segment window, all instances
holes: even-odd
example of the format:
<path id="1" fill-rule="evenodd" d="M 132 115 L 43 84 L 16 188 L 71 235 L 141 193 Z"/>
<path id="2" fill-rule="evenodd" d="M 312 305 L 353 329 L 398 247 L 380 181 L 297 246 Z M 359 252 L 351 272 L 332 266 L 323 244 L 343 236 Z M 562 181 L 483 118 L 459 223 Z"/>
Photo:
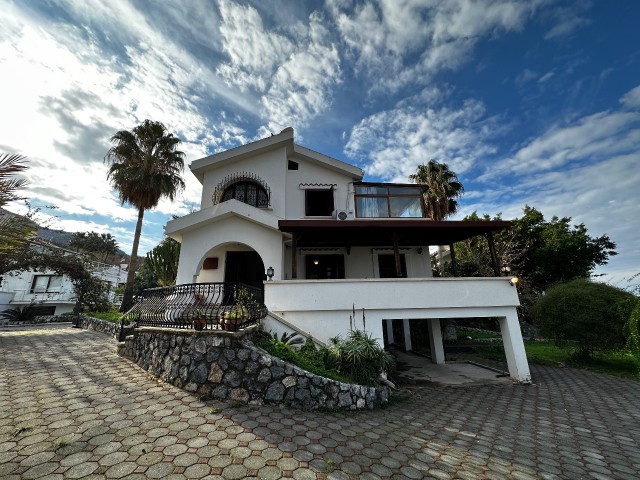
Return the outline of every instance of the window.
<path id="1" fill-rule="evenodd" d="M 258 208 L 268 208 L 269 198 L 265 189 L 257 183 L 250 181 L 241 181 L 228 186 L 223 192 L 221 200 L 223 202 L 231 199 L 235 199 L 242 202 Z"/>
<path id="2" fill-rule="evenodd" d="M 397 275 L 395 259 L 395 255 L 391 254 L 378 254 L 379 278 L 397 278 Z M 407 273 L 405 255 L 400 253 L 401 278 L 407 278 Z"/>
<path id="3" fill-rule="evenodd" d="M 61 290 L 62 284 L 62 276 L 52 275 L 36 275 L 33 279 L 31 288 L 30 293 L 58 292 Z"/>
<path id="4" fill-rule="evenodd" d="M 311 190 L 305 190 L 306 199 L 305 208 L 305 216 L 331 216 L 334 209 L 333 189 Z"/>
<path id="5" fill-rule="evenodd" d="M 364 183 L 355 185 L 355 194 L 356 216 L 362 218 L 421 218 L 425 216 L 423 207 L 422 194 L 419 187 L 406 185 L 376 184 L 371 184 Z"/>
<path id="6" fill-rule="evenodd" d="M 306 273 L 306 279 L 341 279 L 345 278 L 344 261 L 344 256 L 340 254 L 324 254 L 320 255 L 306 255 L 305 261 Z"/>

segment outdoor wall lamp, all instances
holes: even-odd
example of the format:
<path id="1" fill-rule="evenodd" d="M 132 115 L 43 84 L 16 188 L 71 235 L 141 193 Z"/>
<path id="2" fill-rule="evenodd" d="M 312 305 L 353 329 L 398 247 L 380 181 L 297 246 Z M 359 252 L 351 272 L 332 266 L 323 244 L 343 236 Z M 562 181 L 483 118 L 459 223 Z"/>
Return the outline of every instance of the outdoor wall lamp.
<path id="1" fill-rule="evenodd" d="M 501 270 L 503 274 L 507 274 L 510 273 L 511 269 L 510 266 L 506 265 L 503 265 L 501 268 Z"/>
<path id="2" fill-rule="evenodd" d="M 271 281 L 274 275 L 274 268 L 272 267 L 268 267 L 267 272 L 268 280 Z"/>
<path id="3" fill-rule="evenodd" d="M 417 252 L 418 254 L 422 254 L 423 250 L 423 248 L 422 247 L 418 247 Z"/>
<path id="4" fill-rule="evenodd" d="M 512 286 L 516 286 L 519 281 L 519 278 L 514 276 L 510 278 L 510 283 Z"/>

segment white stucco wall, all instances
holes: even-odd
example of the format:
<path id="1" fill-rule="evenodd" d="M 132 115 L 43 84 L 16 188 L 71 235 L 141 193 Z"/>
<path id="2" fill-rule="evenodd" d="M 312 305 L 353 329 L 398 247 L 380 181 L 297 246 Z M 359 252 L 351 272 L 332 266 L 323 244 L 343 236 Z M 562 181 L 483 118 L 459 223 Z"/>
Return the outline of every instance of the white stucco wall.
<path id="1" fill-rule="evenodd" d="M 351 328 L 349 317 L 352 316 L 353 328 L 365 329 L 382 345 L 384 319 L 420 319 L 498 317 L 500 322 L 510 374 L 516 380 L 526 382 L 531 379 L 517 316 L 518 296 L 516 288 L 510 283 L 508 278 L 434 278 L 406 279 L 330 280 L 296 280 L 281 282 L 265 282 L 265 303 L 268 309 L 296 326 L 301 330 L 325 342 L 335 335 L 346 336 Z"/>
<path id="2" fill-rule="evenodd" d="M 287 172 L 287 157 L 286 148 L 282 147 L 230 163 L 219 165 L 214 165 L 204 175 L 201 202 L 201 208 L 207 208 L 213 206 L 212 197 L 216 187 L 227 175 L 245 172 L 249 172 L 256 175 L 267 184 L 271 191 L 271 211 L 276 217 L 285 218 L 285 197 L 282 193 L 285 189 L 285 180 Z"/>
<path id="3" fill-rule="evenodd" d="M 255 250 L 260 256 L 266 268 L 273 266 L 275 270 L 275 278 L 280 279 L 283 270 L 282 245 L 282 234 L 278 231 L 239 216 L 232 215 L 219 220 L 214 223 L 207 223 L 183 235 L 176 284 L 193 283 L 197 281 L 223 281 L 216 279 L 224 278 L 224 257 L 221 253 L 228 250 Z M 196 276 L 200 271 L 203 261 L 207 256 L 219 256 L 219 269 L 207 271 L 206 275 L 217 280 L 204 280 L 204 275 L 200 280 Z"/>
<path id="4" fill-rule="evenodd" d="M 361 309 L 365 308 L 367 329 L 373 333 L 375 338 L 382 338 L 382 319 L 409 318 L 446 318 L 503 316 L 515 309 L 519 304 L 516 288 L 512 286 L 506 278 L 424 278 L 416 279 L 298 280 L 265 282 L 265 303 L 268 309 L 298 326 L 303 330 L 324 341 L 337 334 L 347 334 L 349 327 L 349 317 L 355 305 L 357 322 L 361 322 Z"/>
<path id="5" fill-rule="evenodd" d="M 337 184 L 334 188 L 334 209 L 346 209 L 348 204 L 349 189 L 353 190 L 352 183 L 354 179 L 350 176 L 333 171 L 300 157 L 293 157 L 289 158 L 299 164 L 299 170 L 287 170 L 286 189 L 286 194 L 285 199 L 286 207 L 285 218 L 290 219 L 301 219 L 305 218 L 305 190 L 325 189 L 329 188 L 325 186 L 306 186 L 300 187 L 301 184 Z"/>

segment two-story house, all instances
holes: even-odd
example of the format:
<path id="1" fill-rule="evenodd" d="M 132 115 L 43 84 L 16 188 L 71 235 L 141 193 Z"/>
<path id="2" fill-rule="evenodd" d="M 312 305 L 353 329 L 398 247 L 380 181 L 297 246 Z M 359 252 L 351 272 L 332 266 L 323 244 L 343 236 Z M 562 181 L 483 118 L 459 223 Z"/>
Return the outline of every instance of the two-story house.
<path id="1" fill-rule="evenodd" d="M 346 334 L 353 323 L 380 340 L 393 341 L 393 322 L 403 322 L 404 345 L 411 349 L 409 319 L 427 322 L 433 360 L 437 363 L 445 362 L 439 319 L 448 318 L 497 317 L 500 323 L 510 375 L 517 380 L 527 382 L 530 376 L 516 310 L 519 303 L 516 287 L 500 273 L 494 256 L 495 278 L 433 278 L 428 247 L 442 245 L 452 246 L 457 241 L 480 235 L 486 236 L 493 252 L 492 233 L 508 226 L 506 221 L 431 221 L 426 216 L 420 187 L 414 184 L 365 183 L 360 168 L 295 144 L 293 129 L 288 128 L 276 135 L 194 161 L 189 168 L 202 185 L 201 209 L 171 221 L 165 227 L 166 234 L 182 244 L 176 284 L 211 282 L 240 282 L 263 289 L 268 315 L 264 322 L 267 330 L 294 328 L 324 342 L 333 336 Z"/>
<path id="2" fill-rule="evenodd" d="M 32 305 L 36 307 L 39 315 L 50 316 L 72 312 L 76 303 L 76 296 L 73 284 L 67 275 L 60 275 L 51 270 L 32 271 L 10 272 L 0 278 L 0 312 L 8 309 Z M 114 265 L 97 262 L 90 262 L 93 276 L 105 283 L 109 298 L 113 303 L 119 305 L 120 296 L 117 292 L 118 287 L 126 283 L 127 269 L 127 264 Z M 71 255 L 75 256 L 82 255 L 73 251 L 39 239 L 32 242 L 32 249 L 45 249 L 61 256 Z"/>

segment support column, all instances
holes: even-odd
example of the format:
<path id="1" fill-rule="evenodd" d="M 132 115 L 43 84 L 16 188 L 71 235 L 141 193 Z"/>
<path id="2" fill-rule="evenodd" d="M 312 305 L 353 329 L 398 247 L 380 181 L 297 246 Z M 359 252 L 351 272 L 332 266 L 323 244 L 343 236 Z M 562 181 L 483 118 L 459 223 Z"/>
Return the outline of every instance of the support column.
<path id="1" fill-rule="evenodd" d="M 293 232 L 292 235 L 292 243 L 291 247 L 292 255 L 292 279 L 297 279 L 297 244 L 299 235 L 295 232 Z"/>
<path id="2" fill-rule="evenodd" d="M 387 336 L 387 340 L 390 345 L 395 343 L 393 331 L 393 321 L 394 320 L 390 319 L 385 320 L 385 321 Z"/>
<path id="3" fill-rule="evenodd" d="M 409 319 L 403 319 L 403 329 L 404 339 L 405 351 L 411 351 L 412 349 L 411 335 L 410 330 L 410 326 Z"/>
<path id="4" fill-rule="evenodd" d="M 441 330 L 440 319 L 438 318 L 427 319 L 431 354 L 433 363 L 438 364 L 445 364 L 445 357 L 443 343 L 443 339 Z"/>
<path id="5" fill-rule="evenodd" d="M 528 363 L 527 358 L 516 309 L 514 307 L 506 317 L 499 317 L 499 321 L 502 337 L 510 377 L 513 379 L 523 383 L 531 383 L 531 376 Z"/>

